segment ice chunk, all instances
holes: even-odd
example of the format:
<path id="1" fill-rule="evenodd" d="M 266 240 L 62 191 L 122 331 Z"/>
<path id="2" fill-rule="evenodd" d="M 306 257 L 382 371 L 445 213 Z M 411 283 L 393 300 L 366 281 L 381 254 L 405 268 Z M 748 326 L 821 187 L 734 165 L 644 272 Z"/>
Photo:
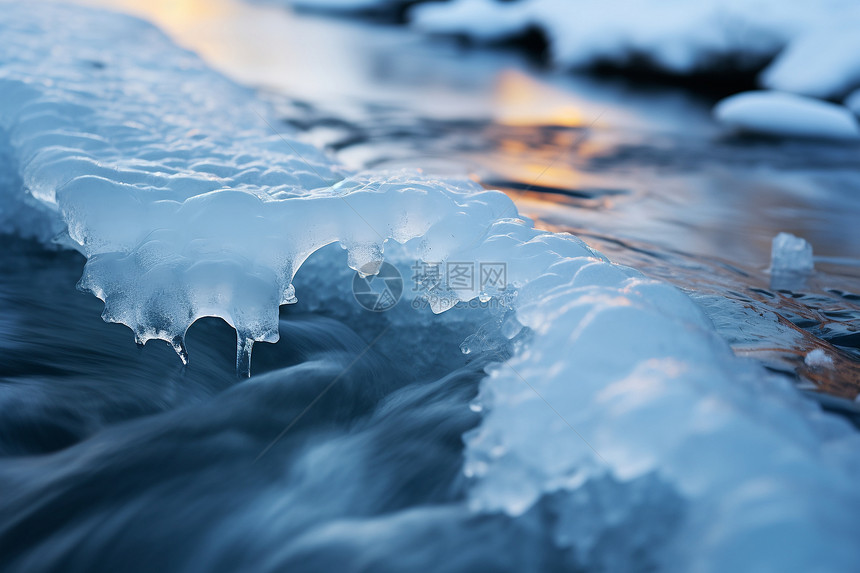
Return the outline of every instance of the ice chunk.
<path id="1" fill-rule="evenodd" d="M 834 365 L 832 357 L 828 355 L 825 351 L 819 348 L 811 351 L 804 357 L 804 363 L 808 366 L 814 368 L 833 368 Z"/>
<path id="2" fill-rule="evenodd" d="M 770 269 L 772 273 L 791 273 L 803 275 L 811 274 L 814 270 L 813 250 L 811 245 L 802 238 L 784 232 L 777 235 L 772 241 L 771 264 Z"/>
<path id="3" fill-rule="evenodd" d="M 715 117 L 727 126 L 749 132 L 778 136 L 856 140 L 860 138 L 860 126 L 851 112 L 845 107 L 832 103 L 787 93 L 768 91 L 754 91 L 733 95 L 719 102 L 714 110 Z"/>

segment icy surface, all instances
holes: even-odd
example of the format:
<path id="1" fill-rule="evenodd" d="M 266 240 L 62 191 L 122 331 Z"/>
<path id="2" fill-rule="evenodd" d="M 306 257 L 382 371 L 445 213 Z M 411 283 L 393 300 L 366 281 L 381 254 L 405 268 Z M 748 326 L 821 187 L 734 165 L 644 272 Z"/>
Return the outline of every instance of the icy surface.
<path id="1" fill-rule="evenodd" d="M 398 174 L 346 174 L 317 151 L 288 137 L 274 136 L 264 108 L 257 115 L 251 95 L 204 68 L 195 57 L 173 47 L 154 29 L 135 19 L 58 7 L 8 5 L 0 13 L 0 32 L 3 38 L 0 121 L 13 157 L 11 179 L 21 181 L 20 202 L 36 201 L 46 221 L 68 225 L 68 244 L 88 257 L 81 284 L 105 301 L 105 319 L 130 325 L 141 342 L 155 337 L 172 343 L 181 354 L 184 331 L 200 316 L 220 316 L 237 328 L 239 365 L 248 368 L 251 341 L 276 339 L 278 305 L 295 301 L 292 278 L 311 253 L 335 241 L 347 249 L 352 269 L 379 263 L 385 249 L 392 260 L 505 262 L 508 285 L 455 291 L 430 284 L 434 312 L 446 312 L 456 300 L 489 299 L 505 288 L 514 309 L 494 334 L 515 341 L 516 353 L 490 370 L 473 407 L 483 413 L 483 423 L 465 436 L 470 505 L 476 510 L 522 514 L 546 496 L 553 495 L 557 543 L 573 548 L 580 561 L 626 571 L 645 552 L 661 571 L 851 571 L 860 558 L 855 532 L 860 528 L 858 437 L 844 421 L 825 415 L 786 383 L 769 378 L 759 367 L 736 358 L 697 306 L 679 290 L 612 263 L 571 235 L 541 232 L 520 216 L 506 195 L 482 190 L 477 184 Z M 613 531 L 621 531 L 625 549 L 600 544 Z M 480 337 L 466 342 L 466 351 L 490 350 Z M 79 41 L 94 29 L 110 31 L 84 46 Z M 325 273 L 317 273 L 318 290 L 326 292 Z"/>
<path id="2" fill-rule="evenodd" d="M 744 131 L 769 135 L 852 140 L 860 139 L 860 125 L 852 113 L 843 106 L 798 95 L 772 91 L 754 91 L 737 94 L 724 99 L 714 108 L 716 118 L 728 126 Z"/>

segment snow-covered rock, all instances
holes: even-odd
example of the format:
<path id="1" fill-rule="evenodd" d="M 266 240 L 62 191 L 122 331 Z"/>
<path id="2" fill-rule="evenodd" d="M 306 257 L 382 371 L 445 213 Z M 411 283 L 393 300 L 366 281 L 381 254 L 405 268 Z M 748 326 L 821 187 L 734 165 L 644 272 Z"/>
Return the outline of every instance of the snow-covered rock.
<path id="1" fill-rule="evenodd" d="M 843 106 L 798 95 L 772 91 L 753 91 L 734 95 L 722 100 L 714 109 L 715 117 L 727 126 L 743 131 L 778 136 L 860 140 L 860 126 L 852 113 Z"/>

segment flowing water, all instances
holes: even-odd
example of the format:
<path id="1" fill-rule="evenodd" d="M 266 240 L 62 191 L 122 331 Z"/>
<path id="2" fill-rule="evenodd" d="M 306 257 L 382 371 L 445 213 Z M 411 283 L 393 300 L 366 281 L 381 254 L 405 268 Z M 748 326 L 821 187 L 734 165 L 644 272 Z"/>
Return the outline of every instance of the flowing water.
<path id="1" fill-rule="evenodd" d="M 470 407 L 485 366 L 499 355 L 461 354 L 459 344 L 487 318 L 487 309 L 467 310 L 447 320 L 399 321 L 396 313 L 370 313 L 320 292 L 281 310 L 281 343 L 255 347 L 253 378 L 237 384 L 233 368 L 235 333 L 217 319 L 199 321 L 189 332 L 190 364 L 182 366 L 166 343 L 136 348 L 126 327 L 101 322 L 101 302 L 74 289 L 84 260 L 74 252 L 49 250 L 22 237 L 4 237 L 0 246 L 0 352 L 0 412 L 0 477 L 5 487 L 0 513 L 0 550 L 14 571 L 256 571 L 551 570 L 583 562 L 552 542 L 545 503 L 518 518 L 473 514 L 466 508 L 461 436 L 480 422 Z M 86 2 L 143 15 L 225 74 L 260 91 L 289 128 L 353 168 L 421 168 L 431 173 L 466 174 L 489 188 L 504 190 L 544 228 L 571 231 L 615 260 L 677 285 L 699 302 L 737 353 L 761 361 L 848 418 L 859 419 L 853 401 L 860 388 L 860 149 L 858 145 L 743 138 L 724 133 L 710 118 L 711 96 L 672 88 L 555 73 L 516 53 L 470 50 L 449 39 L 424 39 L 402 29 L 293 13 L 275 6 L 220 0 L 157 1 L 99 0 Z M 806 238 L 815 248 L 818 272 L 803 284 L 772 285 L 768 271 L 771 238 L 783 230 Z M 321 261 L 346 255 L 330 248 L 300 271 L 296 287 L 313 272 L 348 290 L 350 272 L 334 272 Z M 655 485 L 652 517 L 668 532 L 682 504 Z M 804 355 L 821 347 L 835 360 L 833 370 L 804 364 Z M 621 526 L 601 532 L 596 547 L 615 547 L 629 533 Z M 592 570 L 613 569 L 610 551 L 586 561 Z M 647 554 L 636 554 L 641 571 L 653 568 Z"/>

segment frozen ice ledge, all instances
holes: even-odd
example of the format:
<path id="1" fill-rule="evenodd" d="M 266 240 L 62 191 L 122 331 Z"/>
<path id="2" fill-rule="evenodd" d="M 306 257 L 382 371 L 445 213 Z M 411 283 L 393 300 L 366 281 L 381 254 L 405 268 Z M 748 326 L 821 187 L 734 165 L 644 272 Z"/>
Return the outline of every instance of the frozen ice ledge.
<path id="1" fill-rule="evenodd" d="M 506 261 L 509 286 L 517 292 L 515 325 L 533 332 L 528 346 L 490 371 L 473 406 L 483 412 L 483 424 L 465 437 L 470 502 L 476 510 L 520 515 L 551 497 L 557 543 L 570 547 L 579 562 L 623 571 L 641 567 L 644 554 L 663 571 L 851 571 L 859 562 L 858 436 L 844 421 L 823 414 L 785 382 L 769 378 L 761 368 L 734 357 L 696 305 L 678 290 L 608 261 L 573 236 L 536 231 L 504 194 L 484 191 L 472 183 L 387 174 L 349 174 L 309 146 L 274 134 L 267 110 L 248 92 L 205 68 L 196 57 L 173 46 L 153 27 L 129 17 L 59 6 L 6 4 L 0 12 L 0 95 L 0 146 L 4 159 L 1 224 L 4 232 L 34 235 L 46 241 L 67 229 L 64 243 L 87 256 L 81 285 L 105 301 L 104 319 L 129 325 L 140 342 L 155 338 L 169 341 L 184 358 L 184 332 L 201 316 L 219 316 L 237 329 L 239 367 L 248 369 L 252 342 L 276 340 L 278 306 L 295 301 L 292 277 L 311 253 L 335 241 L 348 249 L 350 267 L 367 269 L 380 261 L 385 249 L 429 261 L 464 260 Z M 495 294 L 457 291 L 463 299 Z"/>

